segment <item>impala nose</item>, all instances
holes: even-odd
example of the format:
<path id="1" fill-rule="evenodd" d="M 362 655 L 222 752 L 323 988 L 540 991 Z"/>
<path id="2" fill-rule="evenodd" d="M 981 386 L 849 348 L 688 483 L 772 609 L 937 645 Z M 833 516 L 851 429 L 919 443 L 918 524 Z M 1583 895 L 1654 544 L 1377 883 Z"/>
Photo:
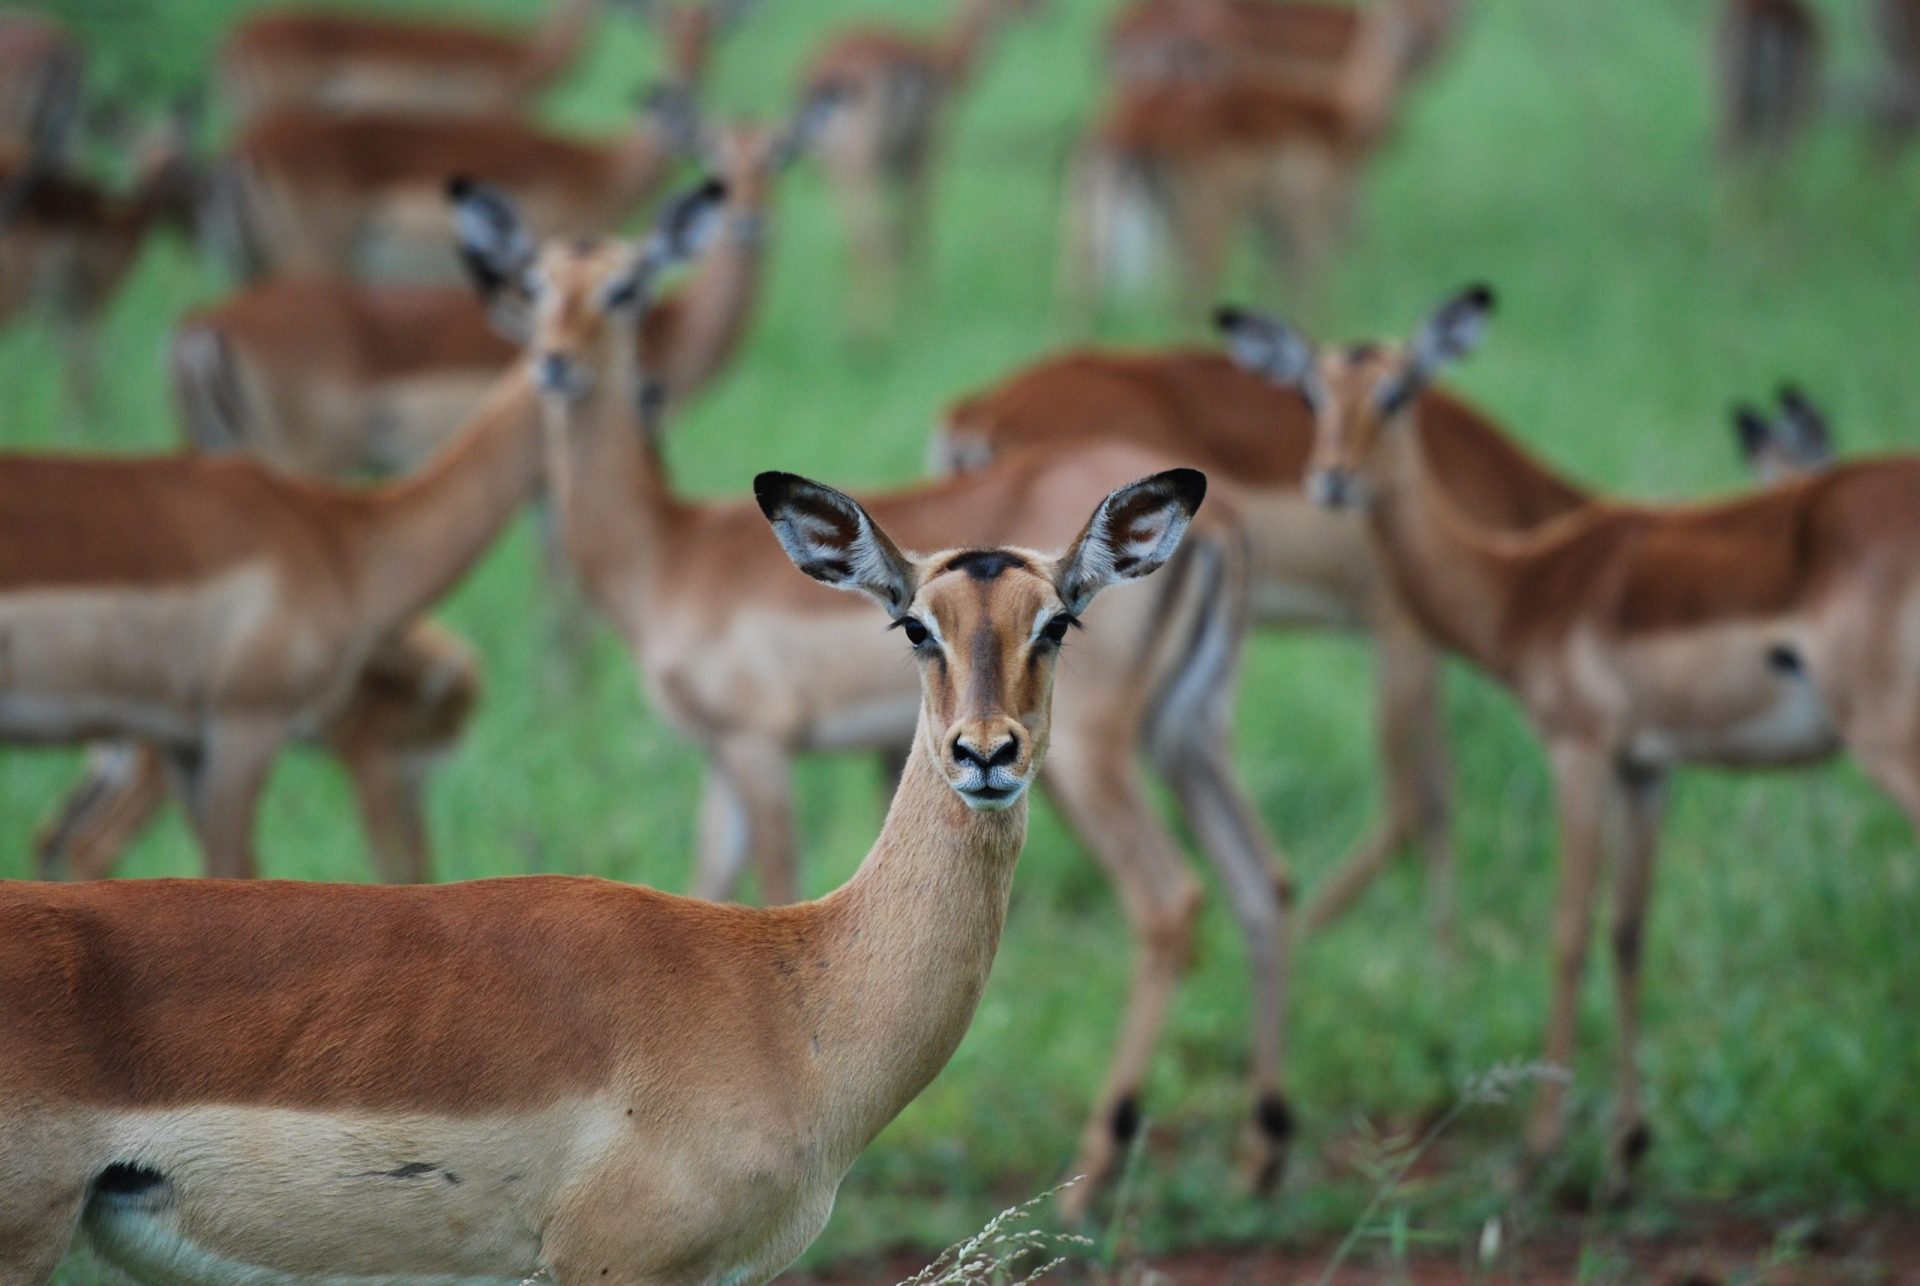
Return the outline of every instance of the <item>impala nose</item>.
<path id="1" fill-rule="evenodd" d="M 1328 467 L 1315 470 L 1308 479 L 1307 494 L 1315 503 L 1331 508 L 1343 508 L 1357 503 L 1360 498 L 1360 488 L 1354 476 L 1344 468 Z"/>
<path id="2" fill-rule="evenodd" d="M 560 353 L 548 353 L 540 356 L 536 365 L 536 382 L 543 392 L 577 397 L 584 392 L 586 381 L 578 365 L 569 357 Z"/>
<path id="3" fill-rule="evenodd" d="M 970 743 L 967 738 L 957 738 L 953 747 L 954 758 L 960 764 L 974 768 L 983 777 L 989 775 L 993 769 L 1012 766 L 1018 760 L 1020 745 L 1018 738 L 1008 733 L 995 745 L 983 750 Z"/>
<path id="4" fill-rule="evenodd" d="M 996 729 L 983 729 L 976 726 L 973 730 L 956 733 L 948 743 L 949 762 L 947 772 L 949 783 L 971 809 L 997 810 L 1009 807 L 1024 794 L 1028 782 L 1020 772 L 1025 755 L 1025 745 L 1017 729 L 1003 725 Z"/>

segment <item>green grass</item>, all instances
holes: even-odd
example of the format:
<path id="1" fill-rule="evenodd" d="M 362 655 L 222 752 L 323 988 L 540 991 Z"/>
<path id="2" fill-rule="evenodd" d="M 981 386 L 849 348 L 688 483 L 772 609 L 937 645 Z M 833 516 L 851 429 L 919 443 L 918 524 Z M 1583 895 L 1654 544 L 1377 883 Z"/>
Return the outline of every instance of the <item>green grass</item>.
<path id="1" fill-rule="evenodd" d="M 1715 179 L 1709 148 L 1708 9 L 1697 0 L 1477 0 L 1452 54 L 1419 95 L 1367 189 L 1362 228 L 1336 270 L 1324 318 L 1339 336 L 1401 331 L 1449 288 L 1482 277 L 1502 290 L 1500 317 L 1458 382 L 1550 460 L 1596 485 L 1656 498 L 1704 495 L 1740 484 L 1725 407 L 1793 376 L 1828 407 L 1848 451 L 1909 445 L 1919 384 L 1914 166 L 1878 166 L 1850 126 L 1828 125 L 1795 162 L 1766 219 Z M 1644 1065 L 1658 1142 L 1647 1163 L 1643 1221 L 1705 1197 L 1795 1212 L 1914 1202 L 1920 1185 L 1920 857 L 1907 824 L 1850 766 L 1784 777 L 1683 776 L 1674 795 L 1651 930 Z M 1227 1161 L 1243 1110 L 1247 1007 L 1241 947 L 1216 898 L 1146 1091 L 1155 1137 L 1140 1166 L 1128 1236 L 1134 1247 L 1339 1235 L 1372 1194 L 1346 1158 L 1358 1132 L 1411 1128 L 1440 1114 L 1469 1074 L 1537 1051 L 1544 1015 L 1548 913 L 1555 877 L 1549 794 L 1539 755 L 1512 702 L 1484 680 L 1456 671 L 1447 694 L 1457 762 L 1463 954 L 1452 970 L 1434 965 L 1416 871 L 1399 868 L 1339 927 L 1300 950 L 1290 1020 L 1293 1087 L 1306 1138 L 1286 1192 L 1261 1201 L 1235 1191 Z M 671 461 L 689 491 L 735 495 L 759 468 L 792 468 L 854 487 L 911 478 L 942 404 L 1069 338 L 1054 293 L 1061 159 L 1091 106 L 1101 4 L 1058 0 L 1007 38 L 961 112 L 939 194 L 934 261 L 885 347 L 856 351 L 840 337 L 841 247 L 818 175 L 801 168 L 782 193 L 766 307 L 739 364 L 676 428 Z M 861 1160 L 810 1263 L 900 1243 L 937 1248 L 1058 1177 L 1104 1065 L 1128 975 L 1128 934 L 1107 885 L 1039 807 L 993 983 L 954 1063 Z M 431 820 L 443 879 L 529 871 L 585 872 L 679 889 L 687 878 L 699 761 L 646 709 L 623 651 L 604 634 L 580 662 L 559 654 L 531 525 L 524 521 L 447 604 L 446 617 L 479 644 L 490 686 L 470 739 L 435 779 Z M 1359 836 L 1375 804 L 1368 652 L 1350 639 L 1266 637 L 1253 646 L 1240 700 L 1239 764 L 1308 886 Z M 158 451 L 174 442 L 160 356 L 170 316 L 220 289 L 176 244 L 153 247 L 100 340 L 107 386 L 86 423 L 65 403 L 56 341 L 31 324 L 0 334 L 0 422 L 7 446 Z M 268 873 L 316 880 L 371 878 L 340 774 L 316 756 L 293 754 L 275 775 L 259 828 Z M 236 2 L 78 3 L 109 85 L 181 89 Z M 805 49 L 834 19 L 887 10 L 878 0 L 769 0 L 721 53 L 715 105 L 727 111 L 784 111 Z M 1520 1120 L 1511 1107 L 1470 1112 L 1440 1146 L 1445 1165 L 1396 1196 L 1418 1228 L 1473 1244 Z M 874 834 L 884 800 L 875 766 L 852 758 L 809 760 L 798 776 L 807 888 L 821 892 L 848 876 Z M 552 105 L 569 126 L 611 128 L 655 62 L 629 22 L 610 18 L 586 68 Z M 20 750 L 0 755 L 0 876 L 27 874 L 30 830 L 72 778 L 74 755 Z M 1592 1166 L 1610 1082 L 1612 1004 L 1599 966 L 1584 996 L 1572 1165 Z M 137 848 L 126 875 L 192 874 L 198 859 L 172 817 Z M 1860 75 L 1866 56 L 1856 7 L 1828 2 L 1842 75 Z M 1151 340 L 1183 333 L 1161 310 L 1114 310 L 1110 334 Z"/>

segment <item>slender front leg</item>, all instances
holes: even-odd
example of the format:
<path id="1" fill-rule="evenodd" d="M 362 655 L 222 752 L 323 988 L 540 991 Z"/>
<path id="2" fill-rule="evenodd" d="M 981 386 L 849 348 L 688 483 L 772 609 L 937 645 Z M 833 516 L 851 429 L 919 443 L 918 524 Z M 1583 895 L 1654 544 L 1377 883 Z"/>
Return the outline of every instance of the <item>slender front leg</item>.
<path id="1" fill-rule="evenodd" d="M 208 876 L 215 878 L 252 878 L 257 872 L 252 841 L 259 799 L 274 759 L 285 739 L 285 726 L 275 720 L 225 719 L 212 723 L 197 753 L 175 756 L 182 797 L 204 852 Z"/>
<path id="2" fill-rule="evenodd" d="M 1583 741 L 1561 740 L 1552 744 L 1549 751 L 1558 807 L 1562 871 L 1559 898 L 1554 917 L 1552 988 L 1544 1057 L 1545 1063 L 1572 1073 L 1579 986 L 1590 939 L 1602 842 L 1604 802 L 1612 767 L 1604 750 Z M 1543 1081 L 1536 1098 L 1527 1136 L 1530 1168 L 1535 1168 L 1557 1147 L 1564 1131 L 1565 1081 L 1557 1078 Z"/>
<path id="3" fill-rule="evenodd" d="M 1203 892 L 1151 807 L 1129 755 L 1104 749 L 1115 741 L 1064 741 L 1057 731 L 1044 768 L 1049 795 L 1117 888 L 1135 940 L 1135 964 L 1123 1027 L 1103 1087 L 1085 1127 L 1070 1174 L 1084 1177 L 1060 1196 L 1061 1215 L 1071 1222 L 1083 1217 L 1102 1186 L 1114 1177 L 1141 1125 L 1140 1090 L 1176 984 L 1189 959 L 1194 926 Z"/>
<path id="4" fill-rule="evenodd" d="M 425 883 L 431 879 L 431 861 L 424 814 L 424 786 L 431 764 L 431 755 L 386 752 L 365 747 L 346 757 L 374 868 L 382 882 L 397 884 Z"/>
<path id="5" fill-rule="evenodd" d="M 1166 771 L 1191 829 L 1219 874 L 1248 947 L 1253 993 L 1253 1113 L 1245 1138 L 1245 1177 L 1256 1190 L 1270 1189 L 1282 1176 L 1294 1119 L 1285 1090 L 1285 1032 L 1289 962 L 1287 913 L 1293 889 L 1287 862 L 1271 841 L 1234 773 L 1224 737 L 1216 733 L 1177 747 L 1166 758 Z"/>
<path id="6" fill-rule="evenodd" d="M 1624 807 L 1612 929 L 1619 1039 L 1617 1053 L 1617 1092 L 1610 1186 L 1624 1195 L 1634 1165 L 1651 1140 L 1641 1112 L 1638 1057 L 1641 977 L 1645 924 L 1665 794 L 1665 774 L 1657 770 L 1621 769 L 1617 781 Z"/>
<path id="7" fill-rule="evenodd" d="M 119 859 L 149 822 L 167 795 L 165 764 L 159 752 L 146 743 L 125 742 L 91 746 L 84 775 L 65 800 L 57 814 L 41 827 L 36 843 L 40 879 L 56 879 L 62 874 L 79 881 L 109 877 Z"/>
<path id="8" fill-rule="evenodd" d="M 761 904 L 780 905 L 799 900 L 792 812 L 790 759 L 783 747 L 762 738 L 736 738 L 717 746 L 710 757 L 700 825 L 700 853 L 693 895 L 708 900 L 726 900 L 735 896 L 743 870 L 751 863 L 759 876 Z"/>

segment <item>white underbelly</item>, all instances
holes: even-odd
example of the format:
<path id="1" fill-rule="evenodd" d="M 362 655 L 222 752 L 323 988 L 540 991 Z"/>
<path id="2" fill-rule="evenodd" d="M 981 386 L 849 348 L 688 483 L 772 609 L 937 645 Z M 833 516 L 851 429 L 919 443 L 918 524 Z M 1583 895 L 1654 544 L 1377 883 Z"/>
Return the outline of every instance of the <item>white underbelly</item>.
<path id="1" fill-rule="evenodd" d="M 1803 679 L 1785 679 L 1777 685 L 1775 698 L 1763 707 L 1717 724 L 1651 730 L 1635 741 L 1634 754 L 1652 762 L 1671 761 L 1755 767 L 1801 763 L 1828 757 L 1840 749 L 1840 739 L 1829 709 L 1814 684 Z"/>

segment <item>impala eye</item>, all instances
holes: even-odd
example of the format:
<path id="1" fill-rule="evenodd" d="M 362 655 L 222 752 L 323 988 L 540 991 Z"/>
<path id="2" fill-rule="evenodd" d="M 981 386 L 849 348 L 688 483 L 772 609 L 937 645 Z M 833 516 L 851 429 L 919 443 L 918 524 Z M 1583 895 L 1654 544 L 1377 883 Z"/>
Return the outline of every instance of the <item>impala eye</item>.
<path id="1" fill-rule="evenodd" d="M 1056 647 L 1062 644 L 1069 629 L 1078 625 L 1078 619 L 1068 613 L 1063 613 L 1051 619 L 1041 631 L 1041 638 L 1047 643 Z"/>
<path id="2" fill-rule="evenodd" d="M 918 650 L 930 640 L 931 635 L 924 625 L 910 616 L 900 618 L 896 623 L 903 631 L 911 646 Z"/>

